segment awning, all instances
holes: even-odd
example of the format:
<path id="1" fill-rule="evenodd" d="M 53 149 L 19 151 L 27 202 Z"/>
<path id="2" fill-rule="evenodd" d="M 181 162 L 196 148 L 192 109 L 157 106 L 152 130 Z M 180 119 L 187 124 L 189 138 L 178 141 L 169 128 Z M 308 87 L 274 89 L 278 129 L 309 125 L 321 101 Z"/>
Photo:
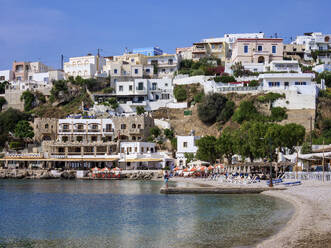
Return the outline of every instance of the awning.
<path id="1" fill-rule="evenodd" d="M 1 158 L 0 161 L 41 161 L 50 162 L 54 161 L 73 162 L 103 162 L 116 161 L 119 159 L 117 158 L 22 158 L 8 157 L 4 157 L 6 158 Z"/>
<path id="2" fill-rule="evenodd" d="M 134 159 L 126 159 L 125 162 L 160 162 L 164 161 L 160 158 L 138 158 Z"/>

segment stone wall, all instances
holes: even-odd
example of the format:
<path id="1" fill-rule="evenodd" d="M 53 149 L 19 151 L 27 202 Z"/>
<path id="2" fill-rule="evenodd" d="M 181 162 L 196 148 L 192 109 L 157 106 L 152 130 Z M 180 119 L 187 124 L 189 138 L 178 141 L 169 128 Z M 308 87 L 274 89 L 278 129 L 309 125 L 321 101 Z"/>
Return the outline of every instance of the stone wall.
<path id="1" fill-rule="evenodd" d="M 40 142 L 44 140 L 55 140 L 57 136 L 57 124 L 58 120 L 55 118 L 35 118 L 34 121 L 34 132 L 35 136 L 34 137 L 35 141 Z"/>

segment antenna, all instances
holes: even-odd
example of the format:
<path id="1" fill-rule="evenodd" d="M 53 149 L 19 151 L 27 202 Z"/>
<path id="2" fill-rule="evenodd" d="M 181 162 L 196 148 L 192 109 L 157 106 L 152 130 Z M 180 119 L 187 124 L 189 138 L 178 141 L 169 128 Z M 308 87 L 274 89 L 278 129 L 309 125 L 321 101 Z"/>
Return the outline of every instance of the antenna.
<path id="1" fill-rule="evenodd" d="M 62 53 L 61 55 L 61 70 L 65 69 L 63 67 L 64 61 L 64 57 Z"/>

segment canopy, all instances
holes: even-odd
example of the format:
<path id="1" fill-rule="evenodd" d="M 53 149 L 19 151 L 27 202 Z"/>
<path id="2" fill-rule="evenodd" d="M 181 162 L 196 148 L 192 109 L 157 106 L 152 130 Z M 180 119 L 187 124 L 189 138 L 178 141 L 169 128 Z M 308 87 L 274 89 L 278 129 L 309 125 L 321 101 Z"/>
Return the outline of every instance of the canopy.
<path id="1" fill-rule="evenodd" d="M 213 170 L 214 168 L 211 164 L 208 168 L 208 170 Z"/>
<path id="2" fill-rule="evenodd" d="M 175 166 L 174 171 L 182 170 L 178 167 L 176 167 Z"/>
<path id="3" fill-rule="evenodd" d="M 109 172 L 109 170 L 106 166 L 105 168 L 101 169 L 102 172 Z"/>
<path id="4" fill-rule="evenodd" d="M 93 170 L 91 171 L 99 171 L 99 168 L 95 167 L 91 169 Z"/>
<path id="5" fill-rule="evenodd" d="M 198 161 L 193 161 L 187 164 L 190 166 L 198 166 L 205 165 L 209 165 L 210 163 L 205 161 L 197 160 Z"/>
<path id="6" fill-rule="evenodd" d="M 194 172 L 198 170 L 194 167 L 190 169 L 190 172 Z"/>
<path id="7" fill-rule="evenodd" d="M 188 172 L 188 168 L 186 168 L 182 171 L 184 172 Z"/>
<path id="8" fill-rule="evenodd" d="M 199 169 L 199 171 L 205 171 L 207 167 L 205 166 L 201 166 Z"/>
<path id="9" fill-rule="evenodd" d="M 120 171 L 121 169 L 117 167 L 116 167 L 111 170 L 113 171 Z"/>

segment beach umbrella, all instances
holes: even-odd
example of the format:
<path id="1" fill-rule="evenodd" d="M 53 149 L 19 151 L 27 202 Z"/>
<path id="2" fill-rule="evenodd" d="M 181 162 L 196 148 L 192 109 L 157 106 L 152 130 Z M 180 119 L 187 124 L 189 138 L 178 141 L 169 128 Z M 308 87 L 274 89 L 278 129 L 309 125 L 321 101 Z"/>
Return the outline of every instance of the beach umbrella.
<path id="1" fill-rule="evenodd" d="M 116 167 L 111 170 L 113 171 L 121 171 L 121 169 L 117 167 Z"/>
<path id="2" fill-rule="evenodd" d="M 186 168 L 182 171 L 184 172 L 188 172 L 188 168 Z"/>
<path id="3" fill-rule="evenodd" d="M 105 173 L 109 172 L 109 169 L 106 167 L 100 170 L 103 172 L 107 172 Z"/>
<path id="4" fill-rule="evenodd" d="M 194 172 L 198 170 L 194 167 L 190 169 L 190 172 Z"/>
<path id="5" fill-rule="evenodd" d="M 213 170 L 214 168 L 211 164 L 208 168 L 208 170 Z"/>
<path id="6" fill-rule="evenodd" d="M 92 169 L 93 174 L 94 173 L 98 173 L 99 172 L 99 168 L 95 167 L 93 168 Z"/>
<path id="7" fill-rule="evenodd" d="M 205 166 L 201 166 L 198 170 L 201 172 L 206 170 L 207 167 Z"/>
<path id="8" fill-rule="evenodd" d="M 179 169 L 181 168 L 177 167 L 173 170 L 176 171 L 181 170 Z"/>

